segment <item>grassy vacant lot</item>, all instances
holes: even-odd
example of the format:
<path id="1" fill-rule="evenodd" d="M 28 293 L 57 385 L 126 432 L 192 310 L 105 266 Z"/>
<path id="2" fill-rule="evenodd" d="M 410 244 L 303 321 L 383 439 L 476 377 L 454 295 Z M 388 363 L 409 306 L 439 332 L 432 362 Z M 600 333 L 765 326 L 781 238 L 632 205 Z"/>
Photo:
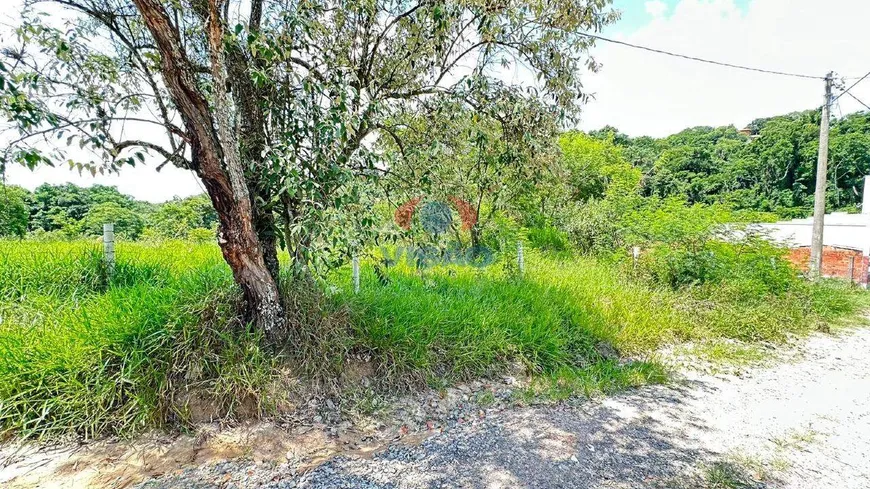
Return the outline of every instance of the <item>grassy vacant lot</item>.
<path id="1" fill-rule="evenodd" d="M 521 277 L 504 262 L 480 270 L 468 267 L 435 268 L 422 273 L 398 265 L 379 277 L 364 263 L 361 293 L 353 295 L 348 268 L 338 270 L 320 285 L 285 282 L 286 296 L 297 312 L 289 319 L 294 328 L 287 345 L 269 347 L 237 318 L 238 294 L 216 245 L 167 242 L 160 244 L 118 243 L 116 273 L 108 281 L 96 242 L 46 243 L 0 241 L 0 431 L 31 436 L 74 434 L 89 437 L 107 433 L 122 433 L 191 420 L 191 405 L 205 397 L 221 416 L 259 415 L 278 409 L 289 380 L 348 379 L 349 359 L 367 358 L 380 388 L 426 384 L 441 385 L 522 365 L 545 384 L 558 386 L 558 395 L 601 392 L 665 379 L 653 355 L 657 348 L 680 341 L 731 338 L 749 342 L 778 340 L 857 313 L 865 296 L 853 288 L 831 283 L 809 285 L 790 272 L 787 284 L 774 290 L 748 293 L 739 282 L 673 290 L 633 276 L 619 266 L 588 257 L 527 256 L 527 273 Z M 353 387 L 332 381 L 332 388 Z"/>

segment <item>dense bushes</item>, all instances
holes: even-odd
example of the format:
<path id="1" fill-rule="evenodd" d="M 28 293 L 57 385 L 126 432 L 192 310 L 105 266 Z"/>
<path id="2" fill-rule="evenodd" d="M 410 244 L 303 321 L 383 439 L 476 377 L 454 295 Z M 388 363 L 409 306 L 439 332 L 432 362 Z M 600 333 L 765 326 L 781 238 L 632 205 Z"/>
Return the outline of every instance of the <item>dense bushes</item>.
<path id="1" fill-rule="evenodd" d="M 604 186 L 584 199 L 570 198 L 571 192 L 553 193 L 549 207 L 555 211 L 538 217 L 529 233 L 530 243 L 542 242 L 542 228 L 546 233 L 567 236 L 571 249 L 615 265 L 649 287 L 664 287 L 676 293 L 683 307 L 693 312 L 693 339 L 731 338 L 749 341 L 782 339 L 790 334 L 808 331 L 819 324 L 854 311 L 864 301 L 863 294 L 847 285 L 833 282 L 808 283 L 785 258 L 786 249 L 771 243 L 751 224 L 777 219 L 773 214 L 750 211 L 736 211 L 726 204 L 691 204 L 681 197 L 643 196 L 640 178 L 628 171 L 619 171 L 624 178 L 602 179 Z M 601 168 L 601 156 L 589 155 L 590 148 L 606 153 L 609 168 L 624 168 L 628 165 L 619 149 L 606 139 L 590 144 L 582 134 L 574 134 L 567 140 L 563 138 L 562 147 L 566 168 L 582 169 Z M 634 246 L 642 250 L 636 264 L 632 256 Z M 548 227 L 541 227 L 540 221 L 546 222 Z"/>
<path id="2" fill-rule="evenodd" d="M 527 238 L 531 246 L 535 248 L 547 251 L 565 251 L 569 249 L 570 245 L 567 237 L 564 232 L 550 225 L 538 227 L 529 229 L 527 233 Z"/>

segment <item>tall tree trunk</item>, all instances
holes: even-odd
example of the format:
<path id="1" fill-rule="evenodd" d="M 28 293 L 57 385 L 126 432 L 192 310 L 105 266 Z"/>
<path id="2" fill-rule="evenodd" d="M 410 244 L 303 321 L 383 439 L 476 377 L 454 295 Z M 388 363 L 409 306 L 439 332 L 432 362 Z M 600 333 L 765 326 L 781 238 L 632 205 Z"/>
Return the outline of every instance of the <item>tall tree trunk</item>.
<path id="1" fill-rule="evenodd" d="M 284 311 L 277 286 L 267 265 L 263 249 L 255 230 L 251 213 L 242 210 L 226 187 L 219 184 L 220 179 L 201 171 L 197 172 L 205 185 L 219 218 L 219 244 L 224 258 L 231 268 L 235 280 L 242 290 L 250 319 L 274 339 L 283 333 Z"/>
<path id="2" fill-rule="evenodd" d="M 270 205 L 274 192 L 261 177 L 267 170 L 264 160 L 264 153 L 267 138 L 265 117 L 261 105 L 266 98 L 264 90 L 253 82 L 251 75 L 251 66 L 261 66 L 256 57 L 240 45 L 230 45 L 226 51 L 226 68 L 239 122 L 239 152 L 242 160 L 250 169 L 248 180 L 250 186 L 252 206 L 254 210 L 254 227 L 261 245 L 266 266 L 277 285 L 280 279 L 280 263 L 278 257 L 278 244 L 275 217 Z M 249 27 L 251 33 L 256 34 L 259 30 L 262 13 L 262 0 L 252 0 Z"/>
<path id="3" fill-rule="evenodd" d="M 226 95 L 221 88 L 226 86 L 223 63 L 222 44 L 222 29 L 215 0 L 209 2 L 208 40 L 211 49 L 216 102 L 217 121 L 213 118 L 212 110 L 201 91 L 193 68 L 182 46 L 178 33 L 173 26 L 160 0 L 133 0 L 153 37 L 161 56 L 161 74 L 184 122 L 191 150 L 193 168 L 205 186 L 219 219 L 219 242 L 224 258 L 231 268 L 235 281 L 242 289 L 251 319 L 272 338 L 282 333 L 285 323 L 285 316 L 277 285 L 266 265 L 262 247 L 254 225 L 254 211 L 229 118 Z M 215 130 L 217 126 L 222 138 Z"/>

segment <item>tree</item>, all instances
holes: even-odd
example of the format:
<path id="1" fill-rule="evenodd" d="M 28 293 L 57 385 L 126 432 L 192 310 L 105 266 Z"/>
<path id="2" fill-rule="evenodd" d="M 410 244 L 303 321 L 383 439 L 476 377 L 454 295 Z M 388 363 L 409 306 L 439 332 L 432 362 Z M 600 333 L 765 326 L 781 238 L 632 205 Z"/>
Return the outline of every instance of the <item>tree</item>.
<path id="1" fill-rule="evenodd" d="M 34 190 L 32 209 L 33 228 L 51 231 L 60 229 L 65 225 L 82 219 L 89 209 L 91 202 L 86 190 L 73 184 L 58 185 L 42 184 Z"/>
<path id="2" fill-rule="evenodd" d="M 569 199 L 580 202 L 602 198 L 614 184 L 621 191 L 635 192 L 639 177 L 638 172 L 625 159 L 620 149 L 611 142 L 612 138 L 601 142 L 579 132 L 567 132 L 558 139 L 562 153 L 561 164 Z"/>
<path id="3" fill-rule="evenodd" d="M 105 202 L 93 205 L 78 225 L 81 233 L 86 236 L 99 236 L 103 234 L 103 225 L 107 223 L 113 223 L 116 235 L 130 239 L 137 239 L 142 232 L 144 225 L 144 219 L 136 212 L 129 207 L 125 207 L 113 202 Z"/>
<path id="4" fill-rule="evenodd" d="M 475 111 L 467 110 L 461 100 L 444 98 L 440 104 L 424 115 L 414 115 L 395 123 L 402 128 L 395 132 L 396 139 L 383 139 L 384 149 L 396 157 L 391 163 L 391 185 L 401 189 L 409 196 L 425 195 L 452 202 L 458 212 L 470 214 L 466 219 L 472 248 L 480 245 L 483 231 L 499 211 L 515 210 L 518 199 L 542 178 L 555 158 L 556 116 L 544 104 L 508 93 L 501 95 L 499 105 Z"/>
<path id="5" fill-rule="evenodd" d="M 23 238 L 27 233 L 29 221 L 29 210 L 28 206 L 29 192 L 19 187 L 0 184 L 0 237 L 12 237 Z"/>
<path id="6" fill-rule="evenodd" d="M 111 202 L 123 207 L 132 209 L 142 205 L 129 196 L 121 193 L 113 186 L 95 185 L 85 188 L 70 183 L 59 185 L 42 184 L 34 191 L 31 208 L 32 228 L 47 231 L 58 230 L 82 220 L 94 204 Z"/>
<path id="7" fill-rule="evenodd" d="M 406 0 L 307 1 L 149 0 L 54 0 L 71 11 L 72 29 L 59 30 L 37 15 L 27 15 L 18 35 L 22 45 L 6 51 L 7 61 L 0 68 L 4 111 L 21 136 L 13 140 L 0 164 L 16 162 L 31 166 L 69 160 L 74 167 L 102 173 L 145 160 L 144 151 L 158 154 L 164 162 L 194 171 L 205 187 L 219 218 L 219 245 L 244 294 L 250 317 L 269 333 L 279 332 L 285 321 L 278 289 L 278 215 L 282 218 L 285 245 L 308 250 L 323 232 L 320 215 L 353 201 L 352 182 L 357 176 L 371 178 L 384 168 L 362 142 L 367 138 L 398 136 L 390 122 L 402 114 L 421 112 L 444 96 L 457 97 L 472 111 L 500 103 L 502 91 L 493 74 L 495 67 L 520 62 L 541 81 L 537 91 L 510 90 L 546 102 L 566 116 L 575 116 L 584 97 L 579 80 L 580 67 L 597 67 L 585 54 L 593 41 L 583 33 L 598 30 L 618 16 L 608 9 L 609 0 L 475 0 L 410 2 Z M 95 152 L 98 162 L 76 162 L 60 147 L 42 148 L 35 143 L 43 139 L 64 140 Z M 163 137 L 129 138 L 123 124 L 160 128 Z"/>
<path id="8" fill-rule="evenodd" d="M 184 199 L 176 199 L 159 205 L 149 218 L 148 225 L 158 237 L 181 239 L 187 238 L 193 229 L 202 229 L 209 230 L 217 224 L 217 217 L 206 196 L 201 195 Z M 215 233 L 211 232 L 212 238 Z"/>
<path id="9" fill-rule="evenodd" d="M 739 134 L 734 127 L 695 127 L 659 140 L 647 137 L 629 138 L 612 127 L 589 133 L 597 139 L 609 140 L 621 148 L 631 163 L 644 171 L 644 194 L 665 197 L 679 197 L 693 203 L 727 203 L 735 208 L 775 212 L 784 217 L 806 216 L 811 212 L 818 147 L 819 115 L 817 109 L 755 120 L 747 126 L 751 133 L 750 138 Z M 833 121 L 830 138 L 831 152 L 829 175 L 828 205 L 832 209 L 855 209 L 861 199 L 864 175 L 870 170 L 870 160 L 867 155 L 870 148 L 870 113 L 856 113 Z"/>

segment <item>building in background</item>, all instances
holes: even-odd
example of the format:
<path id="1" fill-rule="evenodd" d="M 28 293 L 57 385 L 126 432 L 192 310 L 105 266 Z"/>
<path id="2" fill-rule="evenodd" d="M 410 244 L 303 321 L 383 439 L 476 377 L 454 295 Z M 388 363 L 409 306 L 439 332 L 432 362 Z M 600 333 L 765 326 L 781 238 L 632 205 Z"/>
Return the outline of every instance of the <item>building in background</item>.
<path id="1" fill-rule="evenodd" d="M 868 264 L 870 264 L 870 175 L 865 180 L 862 209 L 861 214 L 835 213 L 825 215 L 823 236 L 824 248 L 822 262 L 822 276 L 850 279 L 854 282 L 866 286 L 868 282 Z M 789 259 L 804 271 L 808 269 L 812 234 L 813 218 L 808 218 L 758 225 L 770 238 L 791 248 Z"/>

